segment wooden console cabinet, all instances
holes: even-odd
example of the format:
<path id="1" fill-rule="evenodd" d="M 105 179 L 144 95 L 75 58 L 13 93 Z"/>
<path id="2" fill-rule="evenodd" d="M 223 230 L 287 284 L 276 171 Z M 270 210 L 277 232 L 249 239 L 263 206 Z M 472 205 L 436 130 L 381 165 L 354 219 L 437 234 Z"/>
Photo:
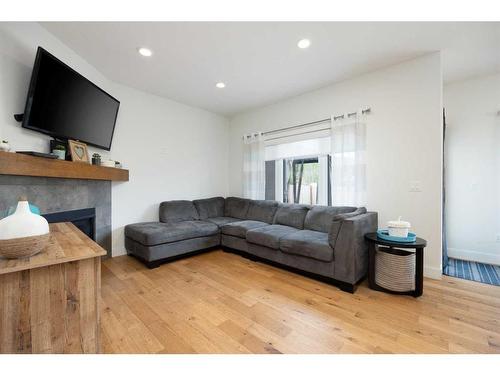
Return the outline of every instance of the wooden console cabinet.
<path id="1" fill-rule="evenodd" d="M 86 236 L 71 223 L 50 224 L 51 234 L 50 243 L 42 252 L 30 258 L 11 260 L 0 258 L 0 353 L 99 353 L 100 349 L 99 336 L 100 332 L 99 313 L 101 266 L 101 257 L 107 252 Z"/>

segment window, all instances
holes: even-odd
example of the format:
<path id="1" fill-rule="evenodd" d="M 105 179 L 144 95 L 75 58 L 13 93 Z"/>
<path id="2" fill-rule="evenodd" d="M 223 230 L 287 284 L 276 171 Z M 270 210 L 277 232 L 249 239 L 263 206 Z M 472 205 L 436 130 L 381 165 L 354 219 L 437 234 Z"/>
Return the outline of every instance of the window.
<path id="1" fill-rule="evenodd" d="M 330 175 L 329 171 L 330 157 L 295 158 L 283 160 L 283 202 L 290 203 L 296 203 L 313 205 L 322 204 L 331 204 L 330 181 Z M 321 168 L 324 162 L 326 162 L 325 168 Z"/>
<path id="2" fill-rule="evenodd" d="M 366 124 L 363 117 L 357 112 L 348 114 L 332 126 L 326 127 L 324 123 L 316 124 L 314 129 L 305 131 L 296 129 L 288 130 L 284 129 L 286 133 L 280 132 L 279 136 L 269 137 L 264 138 L 265 162 L 265 198 L 290 203 L 299 203 L 315 205 L 337 205 L 362 206 L 366 204 Z M 362 115 L 368 111 L 361 111 Z"/>
<path id="3" fill-rule="evenodd" d="M 330 171 L 331 163 L 331 159 L 329 155 L 323 155 L 325 156 L 290 158 L 271 161 L 266 161 L 266 199 L 272 200 L 276 200 L 287 203 L 296 203 L 314 205 L 331 205 L 331 175 Z"/>
<path id="4" fill-rule="evenodd" d="M 290 142 L 268 143 L 265 148 L 266 160 L 265 183 L 266 199 L 275 200 L 288 203 L 295 203 L 315 205 L 331 205 L 331 193 L 330 170 L 331 163 L 330 152 L 330 138 L 325 136 L 292 141 Z"/>

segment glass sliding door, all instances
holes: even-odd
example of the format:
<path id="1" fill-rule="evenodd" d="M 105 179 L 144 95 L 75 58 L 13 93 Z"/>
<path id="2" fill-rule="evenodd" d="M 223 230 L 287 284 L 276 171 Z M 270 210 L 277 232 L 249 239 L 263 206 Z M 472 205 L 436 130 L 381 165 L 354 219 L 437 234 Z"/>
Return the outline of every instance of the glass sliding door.
<path id="1" fill-rule="evenodd" d="M 329 156 L 319 156 L 317 157 L 283 159 L 283 202 L 290 203 L 316 205 L 328 205 L 331 201 L 329 191 Z"/>
<path id="2" fill-rule="evenodd" d="M 266 198 L 287 203 L 296 203 L 314 205 L 331 205 L 331 169 L 330 142 L 329 132 L 318 138 L 310 138 L 292 142 L 267 144 L 265 149 L 266 155 Z"/>

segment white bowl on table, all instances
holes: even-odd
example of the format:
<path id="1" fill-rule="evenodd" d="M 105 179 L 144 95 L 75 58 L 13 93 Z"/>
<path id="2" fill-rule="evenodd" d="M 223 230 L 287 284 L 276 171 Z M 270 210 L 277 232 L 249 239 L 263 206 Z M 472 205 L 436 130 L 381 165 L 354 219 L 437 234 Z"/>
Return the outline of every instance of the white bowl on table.
<path id="1" fill-rule="evenodd" d="M 389 220 L 387 224 L 389 237 L 390 236 L 395 237 L 406 238 L 408 237 L 409 229 L 411 228 L 411 224 L 409 222 L 401 220 L 400 216 L 398 220 L 390 221 Z"/>

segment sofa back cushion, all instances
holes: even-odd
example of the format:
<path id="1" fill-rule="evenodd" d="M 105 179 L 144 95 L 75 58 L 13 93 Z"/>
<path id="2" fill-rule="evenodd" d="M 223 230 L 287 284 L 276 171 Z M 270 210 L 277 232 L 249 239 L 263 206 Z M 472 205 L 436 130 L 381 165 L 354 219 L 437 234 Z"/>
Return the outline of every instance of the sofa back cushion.
<path id="1" fill-rule="evenodd" d="M 241 219 L 246 219 L 250 200 L 241 198 L 233 197 L 228 197 L 225 201 L 225 207 L 224 212 L 225 212 L 224 216 L 236 218 Z"/>
<path id="2" fill-rule="evenodd" d="M 185 200 L 177 200 L 173 201 L 168 201 L 160 203 L 159 217 L 160 221 L 166 223 L 178 222 L 182 221 L 193 220 L 199 220 L 199 215 L 193 203 L 193 202 Z"/>
<path id="3" fill-rule="evenodd" d="M 194 200 L 193 202 L 198 212 L 200 219 L 204 219 L 216 217 L 224 217 L 224 206 L 225 200 L 221 197 L 215 197 L 213 198 Z"/>
<path id="4" fill-rule="evenodd" d="M 299 229 L 304 229 L 304 224 L 305 218 L 311 206 L 295 204 L 280 204 L 275 215 L 274 220 L 274 224 L 279 224 L 288 226 L 293 227 Z"/>
<path id="5" fill-rule="evenodd" d="M 272 225 L 276 211 L 278 207 L 278 202 L 269 200 L 251 200 L 249 206 L 247 216 L 247 220 L 252 220 L 264 222 Z"/>
<path id="6" fill-rule="evenodd" d="M 305 219 L 304 226 L 305 229 L 318 231 L 327 233 L 329 231 L 335 216 L 341 214 L 352 212 L 356 211 L 356 207 L 349 207 L 339 206 L 335 207 L 323 206 L 313 206 L 308 212 Z"/>

